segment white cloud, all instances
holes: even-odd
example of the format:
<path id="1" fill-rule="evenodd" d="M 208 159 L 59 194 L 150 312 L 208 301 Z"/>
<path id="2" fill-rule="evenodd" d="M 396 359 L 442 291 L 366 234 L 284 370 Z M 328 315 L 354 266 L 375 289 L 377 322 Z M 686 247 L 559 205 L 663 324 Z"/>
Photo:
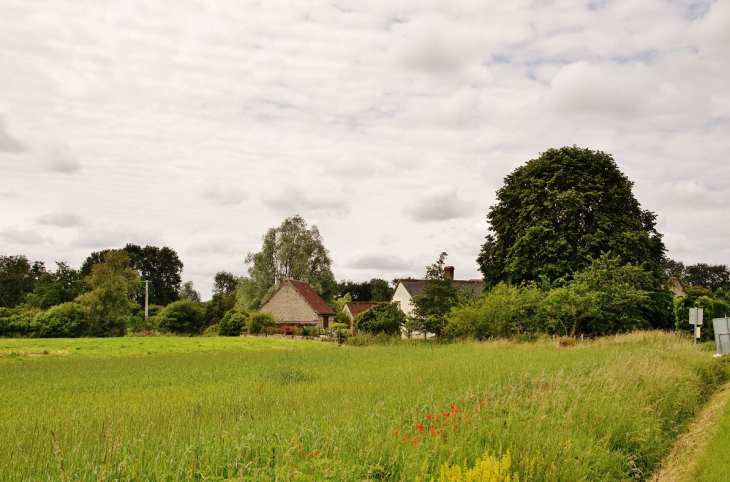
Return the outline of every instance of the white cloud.
<path id="1" fill-rule="evenodd" d="M 30 241 L 52 235 L 43 245 L 20 245 L 53 261 L 58 252 L 83 261 L 89 250 L 123 246 L 127 242 L 165 244 L 178 249 L 197 286 L 205 286 L 204 277 L 222 268 L 241 273 L 239 254 L 259 249 L 261 233 L 297 212 L 322 228 L 340 277 L 375 277 L 378 271 L 351 267 L 360 252 L 367 265 L 404 268 L 414 258 L 418 274 L 443 246 L 464 274 L 470 269 L 482 237 L 470 234 L 477 213 L 482 219 L 507 173 L 548 148 L 572 144 L 610 152 L 636 185 L 641 201 L 666 219 L 662 229 L 679 237 L 671 241 L 684 257 L 718 261 L 730 229 L 720 223 L 729 194 L 722 180 L 730 177 L 726 146 L 730 133 L 730 76 L 728 0 L 701 3 L 619 0 L 589 4 L 582 2 L 393 0 L 290 3 L 280 1 L 245 3 L 228 0 L 195 4 L 158 0 L 93 4 L 7 0 L 0 5 L 1 92 L 14 93 L 3 98 L 0 134 L 0 233 L 37 219 L 38 236 L 26 233 Z M 74 213 L 89 225 L 63 228 L 48 213 Z M 388 259 L 364 258 L 368 249 L 386 238 Z"/>
<path id="2" fill-rule="evenodd" d="M 75 173 L 81 170 L 81 164 L 76 157 L 72 150 L 64 143 L 54 140 L 48 140 L 41 149 L 40 156 L 41 162 L 44 167 L 49 170 L 66 174 L 70 174 Z"/>
<path id="3" fill-rule="evenodd" d="M 31 246 L 48 243 L 53 243 L 52 239 L 43 236 L 35 230 L 22 229 L 18 228 L 7 228 L 0 231 L 0 236 L 6 243 L 24 246 Z"/>
<path id="4" fill-rule="evenodd" d="M 473 213 L 473 207 L 468 203 L 458 197 L 456 188 L 447 190 L 437 191 L 413 200 L 408 204 L 405 210 L 406 214 L 416 221 L 424 222 L 443 221 L 468 217 Z"/>
<path id="5" fill-rule="evenodd" d="M 215 204 L 225 206 L 232 205 L 236 205 L 248 199 L 248 194 L 238 187 L 209 186 L 203 193 L 203 198 L 208 200 Z"/>
<path id="6" fill-rule="evenodd" d="M 349 267 L 357 270 L 392 271 L 407 271 L 414 268 L 413 263 L 397 255 L 380 250 L 368 249 L 354 255 L 348 265 Z"/>
<path id="7" fill-rule="evenodd" d="M 280 213 L 285 214 L 328 213 L 339 217 L 348 214 L 350 210 L 349 204 L 346 200 L 325 187 L 321 187 L 316 185 L 312 186 L 311 192 L 299 187 L 288 185 L 284 185 L 279 192 L 264 199 L 265 203 L 271 208 Z"/>
<path id="8" fill-rule="evenodd" d="M 76 227 L 85 225 L 85 223 L 81 217 L 74 213 L 68 212 L 50 212 L 52 213 L 47 213 L 36 218 L 35 222 L 36 224 L 63 227 Z"/>
<path id="9" fill-rule="evenodd" d="M 26 151 L 28 149 L 22 143 L 15 139 L 8 133 L 7 129 L 4 124 L 2 118 L 0 118 L 0 152 L 13 153 L 21 153 Z"/>

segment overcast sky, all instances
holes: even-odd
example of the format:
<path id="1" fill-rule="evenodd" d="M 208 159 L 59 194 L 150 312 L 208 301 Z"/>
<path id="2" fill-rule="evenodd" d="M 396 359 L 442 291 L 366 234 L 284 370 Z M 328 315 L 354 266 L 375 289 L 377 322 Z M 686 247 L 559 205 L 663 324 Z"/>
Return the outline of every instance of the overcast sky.
<path id="1" fill-rule="evenodd" d="M 4 0 L 0 4 L 0 255 L 23 254 L 55 270 L 54 261 L 66 261 L 77 268 L 91 251 L 133 243 L 173 247 L 185 265 L 183 280 L 192 280 L 204 299 L 210 299 L 213 274 L 222 269 L 245 275 L 245 253 L 260 250 L 263 232 L 297 213 L 319 228 L 332 258 L 335 278 L 357 280 L 421 275 L 443 250 L 460 278 L 479 278 L 475 259 L 488 229 L 485 217 L 506 174 L 549 148 L 573 145 L 612 153 L 620 169 L 635 183 L 634 192 L 642 206 L 658 214 L 669 257 L 686 262 L 729 263 L 730 253 L 730 149 L 730 0 L 481 1 L 343 0 L 327 1 L 52 1 Z"/>

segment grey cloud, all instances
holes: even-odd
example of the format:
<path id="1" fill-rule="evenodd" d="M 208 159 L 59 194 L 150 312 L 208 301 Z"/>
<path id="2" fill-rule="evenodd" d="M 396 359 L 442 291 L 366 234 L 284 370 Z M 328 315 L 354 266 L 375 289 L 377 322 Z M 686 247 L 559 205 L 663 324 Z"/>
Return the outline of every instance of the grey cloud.
<path id="1" fill-rule="evenodd" d="M 165 246 L 164 242 L 157 234 L 142 233 L 122 227 L 88 227 L 81 230 L 70 244 L 74 247 L 80 248 L 103 249 L 113 249 L 120 248 L 129 243 L 133 243 L 141 245 Z"/>
<path id="2" fill-rule="evenodd" d="M 399 271 L 413 269 L 413 264 L 402 258 L 394 254 L 382 253 L 371 253 L 365 253 L 355 257 L 353 261 L 349 263 L 349 267 L 355 269 L 366 269 L 390 271 Z"/>
<path id="3" fill-rule="evenodd" d="M 36 224 L 63 227 L 72 227 L 83 226 L 85 223 L 80 216 L 73 213 L 65 212 L 52 212 L 39 216 L 35 221 Z"/>
<path id="4" fill-rule="evenodd" d="M 236 187 L 209 186 L 203 193 L 203 198 L 208 200 L 215 204 L 225 206 L 236 205 L 248 199 L 247 193 Z"/>
<path id="5" fill-rule="evenodd" d="M 12 137 L 10 135 L 5 127 L 2 119 L 0 119 L 0 152 L 13 153 L 21 153 L 26 151 L 27 149 L 24 145 Z"/>
<path id="6" fill-rule="evenodd" d="M 349 213 L 350 209 L 349 204 L 346 200 L 342 199 L 331 193 L 331 190 L 323 190 L 317 187 L 317 193 L 313 195 L 300 188 L 292 186 L 285 186 L 279 193 L 271 197 L 265 199 L 265 203 L 270 207 L 275 210 L 282 213 L 316 213 L 320 212 L 329 213 L 338 216 L 343 216 Z"/>
<path id="7" fill-rule="evenodd" d="M 53 240 L 45 237 L 36 231 L 32 230 L 13 228 L 8 228 L 0 232 L 0 238 L 4 239 L 8 243 L 27 246 L 43 244 L 49 242 L 53 242 Z"/>
<path id="8" fill-rule="evenodd" d="M 66 174 L 71 174 L 80 171 L 81 165 L 72 150 L 66 145 L 60 142 L 54 140 L 46 143 L 41 153 L 41 161 L 44 167 L 49 170 Z"/>
<path id="9" fill-rule="evenodd" d="M 414 220 L 424 222 L 441 221 L 469 217 L 473 212 L 473 207 L 458 197 L 456 188 L 450 190 L 438 192 L 413 200 L 405 209 L 405 213 Z"/>

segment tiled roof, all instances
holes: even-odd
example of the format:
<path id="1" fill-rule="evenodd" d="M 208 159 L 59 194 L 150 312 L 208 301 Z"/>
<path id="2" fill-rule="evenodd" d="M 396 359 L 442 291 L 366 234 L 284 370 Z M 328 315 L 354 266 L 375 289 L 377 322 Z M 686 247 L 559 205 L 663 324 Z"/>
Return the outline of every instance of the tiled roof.
<path id="1" fill-rule="evenodd" d="M 347 302 L 345 305 L 353 317 L 354 317 L 363 312 L 368 310 L 376 305 L 381 304 L 378 302 Z"/>
<path id="2" fill-rule="evenodd" d="M 335 315 L 335 313 L 317 294 L 310 285 L 304 282 L 296 280 L 288 280 L 294 287 L 297 291 L 318 314 L 325 315 Z"/>
<path id="3" fill-rule="evenodd" d="M 483 280 L 452 280 L 452 284 L 456 286 L 461 292 L 468 291 L 474 290 L 474 294 L 478 296 L 482 294 Z M 425 284 L 425 280 L 419 279 L 402 279 L 399 281 L 410 295 L 412 297 L 422 294 Z"/>

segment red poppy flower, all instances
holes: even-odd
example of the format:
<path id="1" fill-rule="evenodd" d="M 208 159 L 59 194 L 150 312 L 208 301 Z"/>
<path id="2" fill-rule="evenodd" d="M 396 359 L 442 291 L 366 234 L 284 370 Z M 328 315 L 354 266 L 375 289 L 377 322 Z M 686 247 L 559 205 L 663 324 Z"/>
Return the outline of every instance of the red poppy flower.
<path id="1" fill-rule="evenodd" d="M 422 424 L 418 424 L 420 425 L 417 425 L 417 429 L 421 430 L 423 429 L 423 425 Z"/>
<path id="2" fill-rule="evenodd" d="M 433 419 L 437 416 L 435 415 L 428 415 L 427 418 L 429 419 Z"/>
<path id="3" fill-rule="evenodd" d="M 420 441 L 420 439 L 416 438 L 415 438 L 411 441 L 415 444 L 419 443 Z"/>
<path id="4" fill-rule="evenodd" d="M 396 429 L 394 432 L 395 435 L 398 435 L 399 433 L 398 429 L 397 431 Z"/>

